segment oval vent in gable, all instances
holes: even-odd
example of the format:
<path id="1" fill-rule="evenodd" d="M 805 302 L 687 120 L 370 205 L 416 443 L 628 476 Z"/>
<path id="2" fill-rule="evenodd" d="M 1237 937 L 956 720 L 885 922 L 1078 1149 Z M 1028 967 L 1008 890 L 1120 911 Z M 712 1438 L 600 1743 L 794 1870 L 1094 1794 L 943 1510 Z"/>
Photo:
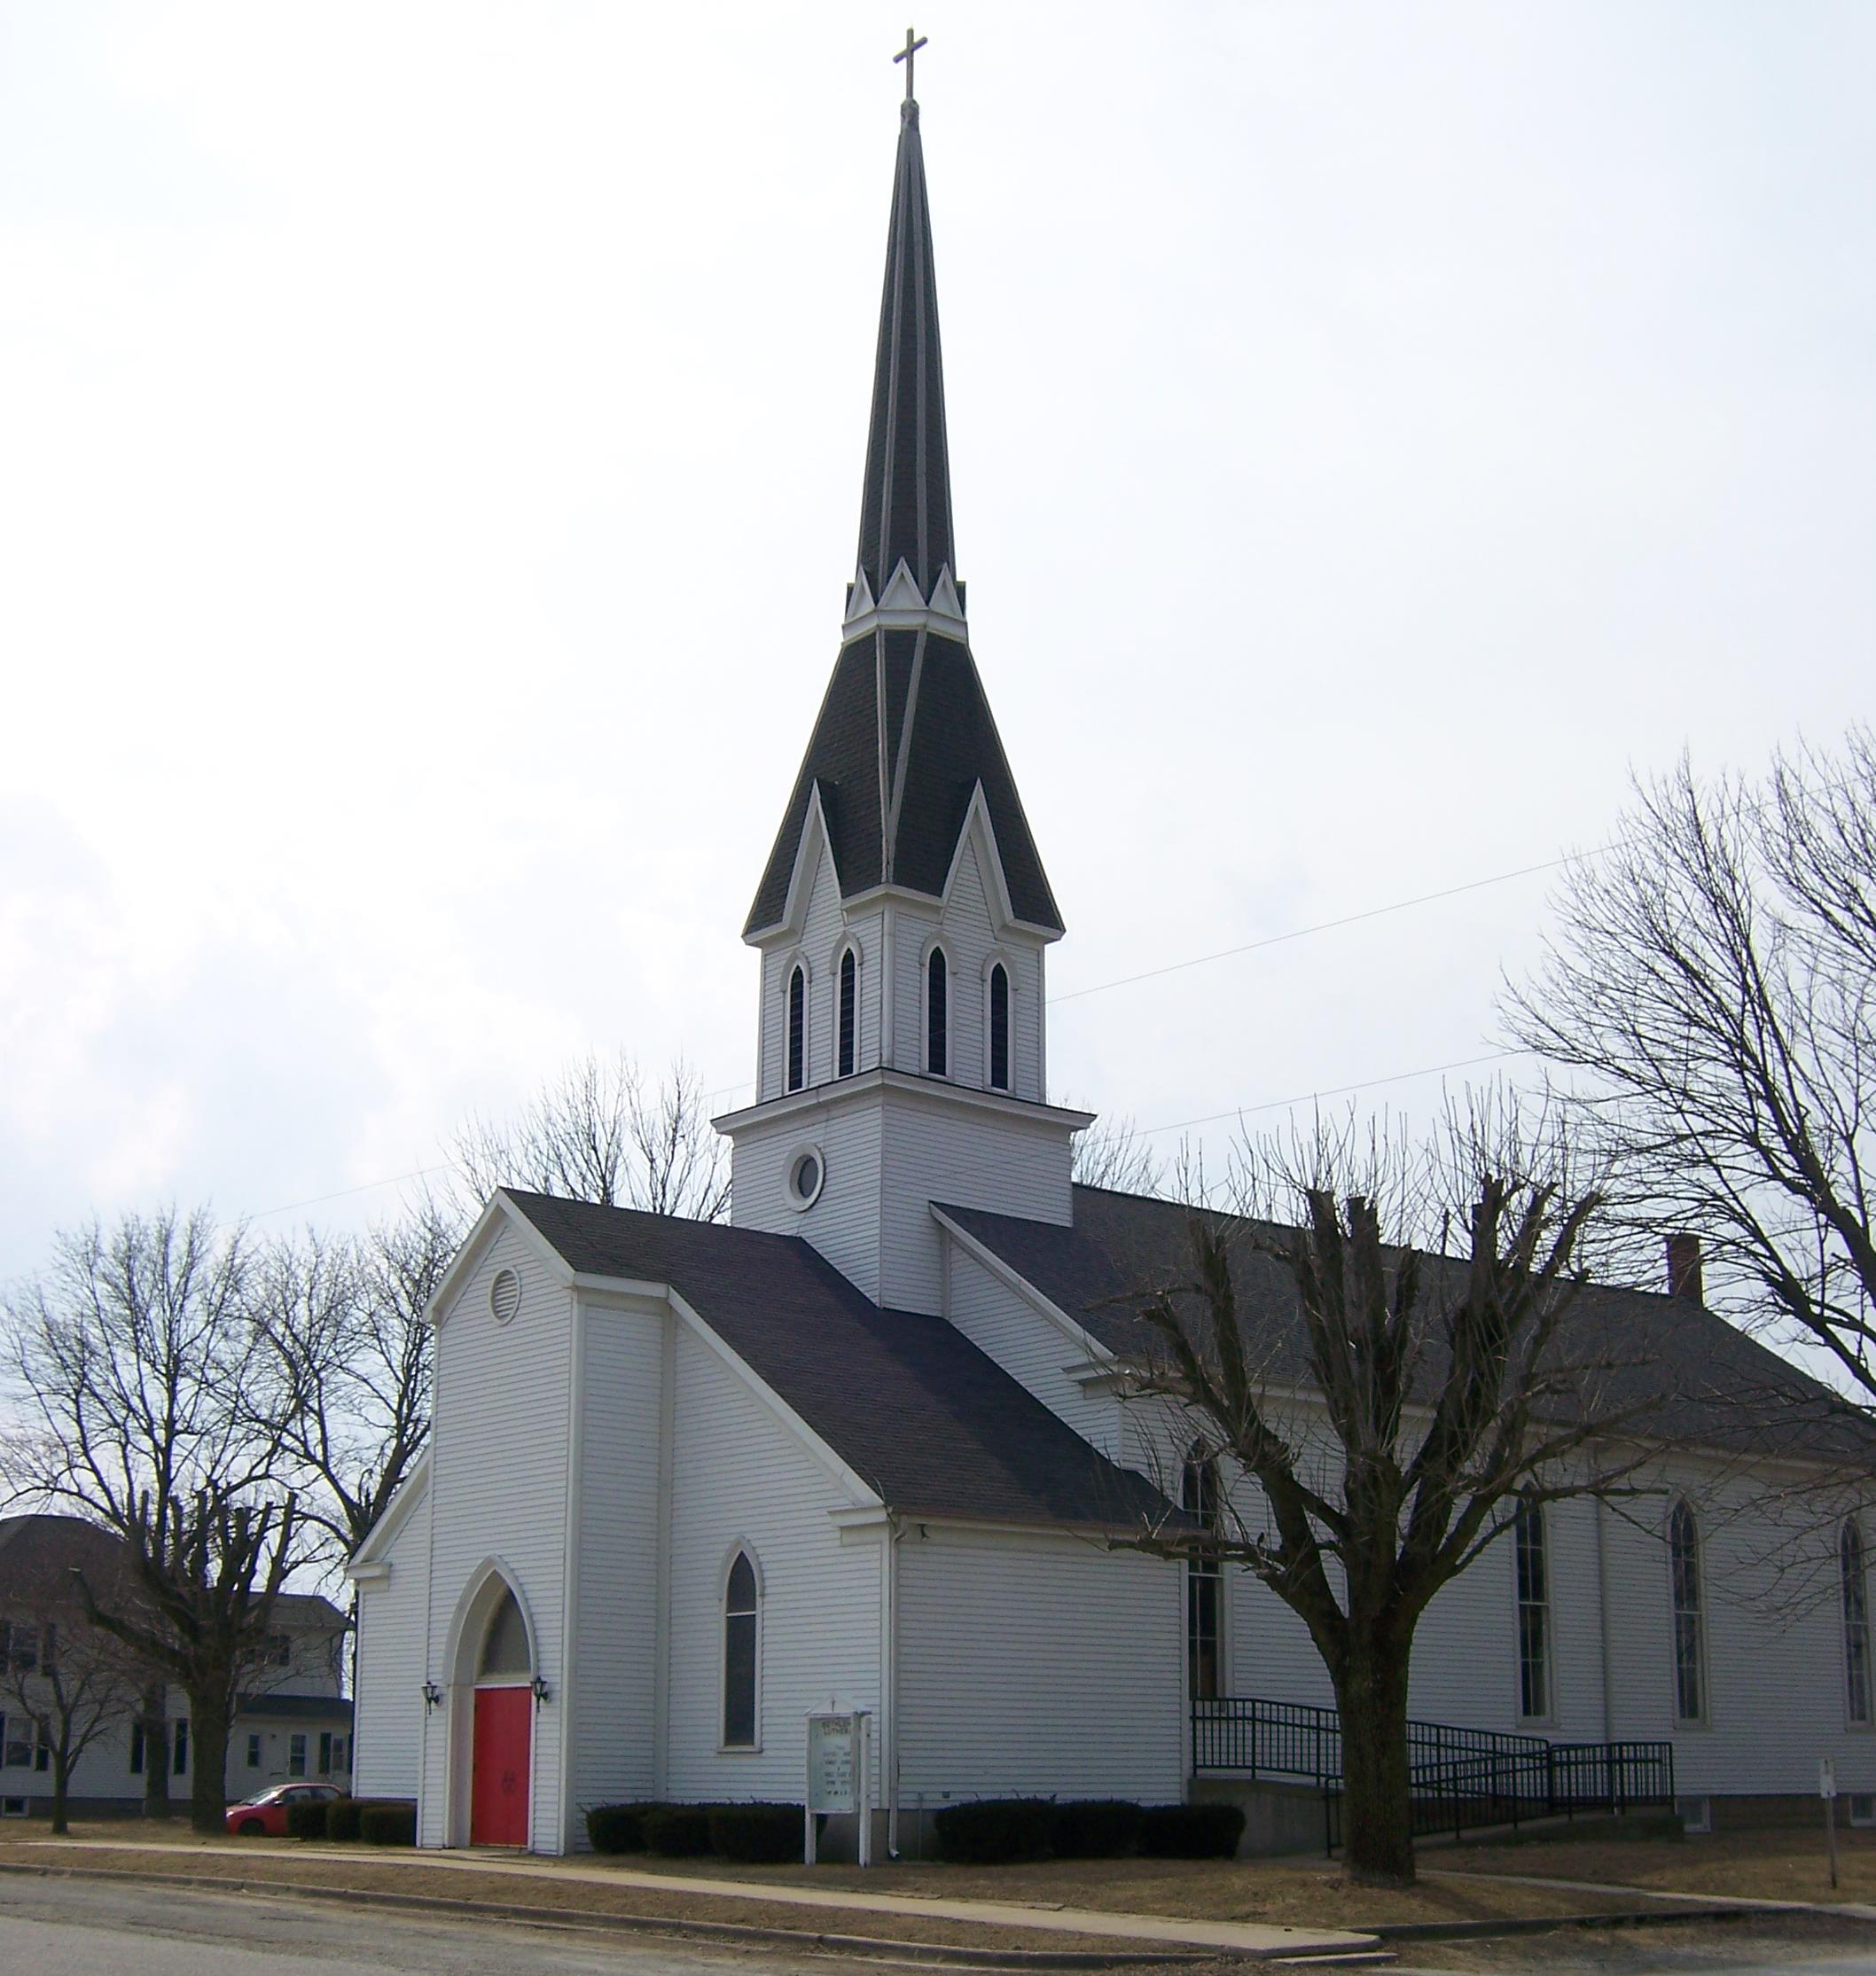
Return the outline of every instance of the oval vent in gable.
<path id="1" fill-rule="evenodd" d="M 514 1269 L 504 1268 L 497 1271 L 491 1283 L 489 1294 L 490 1308 L 497 1324 L 505 1324 L 512 1319 L 520 1307 L 522 1292 L 520 1279 Z"/>

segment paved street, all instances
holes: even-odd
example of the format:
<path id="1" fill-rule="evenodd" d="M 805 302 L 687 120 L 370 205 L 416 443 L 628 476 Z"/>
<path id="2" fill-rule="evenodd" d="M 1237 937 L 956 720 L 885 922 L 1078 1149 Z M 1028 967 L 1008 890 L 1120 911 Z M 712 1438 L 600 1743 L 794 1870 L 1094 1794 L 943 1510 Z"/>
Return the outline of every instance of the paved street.
<path id="1" fill-rule="evenodd" d="M 860 1965 L 770 1949 L 732 1951 L 656 1937 L 610 1939 L 488 1923 L 412 1918 L 384 1910 L 310 1902 L 0 1875 L 0 1971 L 24 1976 L 105 1976 L 132 1970 L 139 1976 L 751 1976 L 754 1972 L 827 1972 Z"/>

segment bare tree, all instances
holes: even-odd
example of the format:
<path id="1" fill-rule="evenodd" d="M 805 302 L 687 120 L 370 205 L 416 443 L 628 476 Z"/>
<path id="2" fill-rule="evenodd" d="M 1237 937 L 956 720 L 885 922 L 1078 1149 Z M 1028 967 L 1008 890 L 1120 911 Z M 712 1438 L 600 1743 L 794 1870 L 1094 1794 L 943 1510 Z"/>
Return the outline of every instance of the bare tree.
<path id="1" fill-rule="evenodd" d="M 729 1169 L 724 1149 L 707 1116 L 700 1078 L 680 1059 L 660 1082 L 649 1088 L 635 1062 L 622 1051 L 608 1062 L 591 1053 L 576 1062 L 506 1123 L 473 1117 L 457 1136 L 452 1151 L 457 1170 L 471 1198 L 480 1205 L 498 1185 L 518 1185 L 562 1197 L 710 1222 L 723 1220 L 729 1207 Z"/>
<path id="2" fill-rule="evenodd" d="M 1233 1188 L 1238 1213 L 1190 1210 L 1191 1277 L 1145 1299 L 1145 1338 L 1125 1368 L 1123 1391 L 1170 1407 L 1179 1456 L 1194 1445 L 1234 1472 L 1210 1523 L 1167 1519 L 1135 1540 L 1156 1554 L 1241 1562 L 1302 1619 L 1331 1677 L 1341 1728 L 1346 1871 L 1356 1880 L 1398 1886 L 1414 1878 L 1407 1698 L 1415 1628 L 1434 1597 L 1513 1524 L 1520 1504 L 1621 1490 L 1637 1462 L 1610 1441 L 1647 1403 L 1614 1397 L 1622 1368 L 1598 1328 L 1573 1321 L 1585 1276 L 1576 1256 L 1599 1198 L 1574 1185 L 1562 1147 L 1544 1129 L 1527 1133 L 1509 1113 L 1450 1119 L 1437 1144 L 1412 1153 L 1400 1141 L 1320 1131 L 1309 1141 L 1249 1148 Z M 1428 1254 L 1405 1245 L 1430 1224 L 1453 1236 Z"/>
<path id="3" fill-rule="evenodd" d="M 28 1502 L 68 1504 L 123 1541 L 133 1597 L 78 1575 L 87 1617 L 188 1696 L 192 1744 L 192 1824 L 205 1834 L 222 1831 L 228 1733 L 245 1668 L 262 1652 L 275 1600 L 294 1558 L 298 1519 L 278 1437 L 243 1398 L 258 1378 L 265 1336 L 249 1309 L 251 1254 L 242 1234 L 220 1232 L 206 1211 L 169 1211 L 59 1236 L 51 1270 L 6 1303 L 5 1350 L 24 1399 L 25 1417 L 0 1447 L 0 1478 Z"/>
<path id="4" fill-rule="evenodd" d="M 1123 1192 L 1152 1194 L 1161 1191 L 1164 1176 L 1163 1164 L 1129 1116 L 1105 1121 L 1075 1135 L 1073 1149 L 1072 1178 L 1075 1183 Z"/>
<path id="5" fill-rule="evenodd" d="M 432 1337 L 424 1313 L 459 1243 L 460 1222 L 452 1210 L 426 1194 L 402 1216 L 379 1224 L 360 1239 L 335 1239 L 313 1231 L 272 1244 L 258 1260 L 254 1300 L 265 1344 L 249 1399 L 300 1480 L 301 1517 L 325 1561 L 350 1556 L 374 1527 L 427 1445 L 431 1422 Z"/>
<path id="6" fill-rule="evenodd" d="M 1571 867 L 1559 905 L 1560 925 L 1538 979 L 1507 996 L 1507 1019 L 1520 1043 L 1583 1076 L 1575 1099 L 1606 1149 L 1623 1222 L 1633 1229 L 1676 1228 L 1700 1237 L 1719 1303 L 1744 1320 L 1780 1319 L 1786 1335 L 1822 1349 L 1869 1400 L 1876 1394 L 1876 735 L 1856 728 L 1838 756 L 1809 748 L 1777 757 L 1762 783 L 1731 776 L 1700 781 L 1684 759 L 1672 776 L 1642 785 L 1616 849 Z"/>
<path id="7" fill-rule="evenodd" d="M 54 1568 L 51 1559 L 35 1557 L 23 1570 L 9 1558 L 4 1601 L 6 1619 L 0 1622 L 0 1701 L 34 1722 L 40 1746 L 47 1750 L 52 1786 L 51 1829 L 56 1836 L 67 1832 L 70 1785 L 74 1769 L 88 1748 L 137 1711 L 142 1669 L 113 1635 L 89 1622 L 69 1569 Z M 113 1587 L 113 1597 L 127 1599 L 131 1588 L 121 1582 Z"/>

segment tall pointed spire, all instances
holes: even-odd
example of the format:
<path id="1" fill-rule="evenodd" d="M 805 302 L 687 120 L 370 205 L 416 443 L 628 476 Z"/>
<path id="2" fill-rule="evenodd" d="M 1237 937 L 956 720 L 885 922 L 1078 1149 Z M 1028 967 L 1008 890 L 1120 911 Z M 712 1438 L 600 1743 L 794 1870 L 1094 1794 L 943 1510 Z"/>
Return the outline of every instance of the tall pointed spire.
<path id="1" fill-rule="evenodd" d="M 886 886 L 943 901 L 965 830 L 981 804 L 992 838 L 1002 900 L 1012 923 L 1046 940 L 1059 936 L 1063 927 L 973 657 L 956 568 L 934 276 L 918 105 L 911 91 L 911 58 L 924 43 L 907 33 L 907 90 L 902 112 L 856 574 L 848 591 L 839 657 L 744 932 L 757 945 L 786 927 L 811 812 L 817 811 L 843 901 Z"/>
<path id="2" fill-rule="evenodd" d="M 933 253 L 918 103 L 910 93 L 911 65 L 908 61 L 908 92 L 902 109 L 859 534 L 858 567 L 876 599 L 881 597 L 903 558 L 924 599 L 930 600 L 942 568 L 956 575 L 944 402 Z"/>

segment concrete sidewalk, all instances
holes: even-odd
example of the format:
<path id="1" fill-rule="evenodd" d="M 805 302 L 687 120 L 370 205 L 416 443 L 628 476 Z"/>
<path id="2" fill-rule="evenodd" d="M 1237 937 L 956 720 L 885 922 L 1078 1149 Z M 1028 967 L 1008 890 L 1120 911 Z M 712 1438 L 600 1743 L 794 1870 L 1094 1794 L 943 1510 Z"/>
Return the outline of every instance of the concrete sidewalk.
<path id="1" fill-rule="evenodd" d="M 590 1863 L 583 1858 L 552 1860 L 476 1852 L 341 1848 L 307 1843 L 284 1854 L 233 1842 L 185 1846 L 117 1840 L 45 1839 L 14 1842 L 18 1847 L 71 1857 L 94 1852 L 152 1854 L 175 1859 L 194 1856 L 236 1856 L 261 1864 L 270 1860 L 413 1867 L 434 1871 L 441 1893 L 450 1871 L 502 1874 L 545 1892 L 559 1881 L 798 1907 L 812 1910 L 843 1910 L 1137 1941 L 1145 1948 L 1264 1958 L 1362 1952 L 1380 1946 L 1376 1935 L 1348 1931 L 1203 1920 L 1091 1909 L 861 1892 L 650 1872 Z"/>

